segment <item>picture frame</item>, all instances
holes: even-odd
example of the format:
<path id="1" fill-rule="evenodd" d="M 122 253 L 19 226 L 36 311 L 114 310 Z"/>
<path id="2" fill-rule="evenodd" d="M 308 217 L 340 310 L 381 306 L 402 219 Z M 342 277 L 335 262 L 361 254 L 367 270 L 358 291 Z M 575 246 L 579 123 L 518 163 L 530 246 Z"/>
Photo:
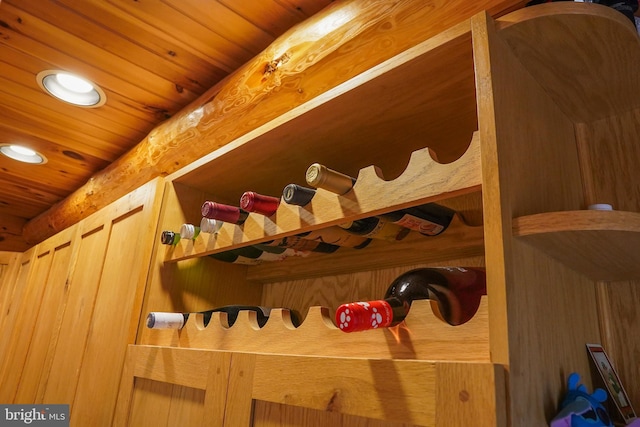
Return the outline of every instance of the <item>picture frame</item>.
<path id="1" fill-rule="evenodd" d="M 605 386 L 609 396 L 615 405 L 625 424 L 629 424 L 633 420 L 637 419 L 636 413 L 631 405 L 631 402 L 614 367 L 602 346 L 598 344 L 587 344 L 587 349 L 598 371 Z"/>

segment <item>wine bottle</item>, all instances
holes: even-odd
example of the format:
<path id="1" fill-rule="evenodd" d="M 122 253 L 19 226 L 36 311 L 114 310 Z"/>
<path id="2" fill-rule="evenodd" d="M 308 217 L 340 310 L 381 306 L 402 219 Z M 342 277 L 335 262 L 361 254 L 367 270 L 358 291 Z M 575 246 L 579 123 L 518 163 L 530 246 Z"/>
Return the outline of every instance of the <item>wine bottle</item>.
<path id="1" fill-rule="evenodd" d="M 398 241 L 403 239 L 409 234 L 411 230 L 405 227 L 393 223 L 380 217 L 370 217 L 356 220 L 341 224 L 338 225 L 350 233 L 369 238 L 393 241 Z"/>
<path id="2" fill-rule="evenodd" d="M 265 242 L 261 244 L 267 246 L 293 249 L 298 251 L 307 252 L 332 253 L 338 250 L 340 246 L 313 240 L 305 239 L 299 235 L 295 235 Z"/>
<path id="3" fill-rule="evenodd" d="M 444 206 L 432 203 L 422 205 L 408 208 L 380 215 L 381 217 L 393 223 L 418 232 L 424 235 L 433 236 L 440 234 L 449 226 L 456 212 Z"/>
<path id="4" fill-rule="evenodd" d="M 254 257 L 247 257 L 242 255 L 242 251 L 238 249 L 233 249 L 226 251 L 217 253 L 209 255 L 209 257 L 222 262 L 238 264 L 245 265 L 259 265 L 262 261 Z"/>
<path id="5" fill-rule="evenodd" d="M 348 247 L 356 249 L 361 249 L 367 246 L 372 240 L 371 238 L 364 237 L 353 234 L 337 226 L 333 226 L 298 234 L 297 235 L 305 239 L 326 243 L 342 247 Z"/>
<path id="6" fill-rule="evenodd" d="M 257 265 L 265 262 L 281 261 L 292 256 L 304 256 L 306 252 L 295 250 L 286 251 L 287 248 L 273 248 L 277 250 L 267 250 L 260 245 L 253 245 L 222 252 L 210 255 L 214 259 L 225 262 L 248 265 Z"/>
<path id="7" fill-rule="evenodd" d="M 344 194 L 351 190 L 356 181 L 356 179 L 344 174 L 328 168 L 325 166 L 318 163 L 313 163 L 307 170 L 305 176 L 308 184 L 314 187 L 324 189 L 340 195 Z"/>
<path id="8" fill-rule="evenodd" d="M 312 188 L 305 187 L 295 184 L 288 184 L 283 190 L 282 199 L 288 204 L 296 205 L 301 206 L 305 206 L 311 201 L 315 194 L 316 190 Z"/>
<path id="9" fill-rule="evenodd" d="M 195 239 L 199 234 L 201 229 L 200 228 L 191 224 L 183 224 L 180 229 L 180 235 L 181 239 Z"/>
<path id="10" fill-rule="evenodd" d="M 200 231 L 204 233 L 214 234 L 218 232 L 223 225 L 223 221 L 218 221 L 214 219 L 203 217 L 200 224 Z"/>
<path id="11" fill-rule="evenodd" d="M 243 193 L 240 199 L 240 209 L 241 209 L 247 212 L 255 212 L 267 216 L 272 216 L 277 210 L 280 203 L 280 199 L 275 197 L 260 194 L 250 191 L 248 191 Z"/>
<path id="12" fill-rule="evenodd" d="M 484 269 L 478 268 L 443 268 L 421 268 L 408 271 L 394 280 L 387 290 L 383 300 L 350 303 L 341 305 L 336 312 L 336 322 L 340 329 L 346 332 L 351 332 L 395 326 L 404 320 L 409 312 L 412 301 L 420 299 L 428 299 L 437 303 L 439 314 L 443 320 L 452 325 L 460 325 L 470 320 L 474 315 L 479 307 L 481 296 L 486 294 L 486 278 Z"/>
<path id="13" fill-rule="evenodd" d="M 201 208 L 202 217 L 240 225 L 244 223 L 248 216 L 249 213 L 237 207 L 220 203 L 209 201 L 205 201 Z"/>
<path id="14" fill-rule="evenodd" d="M 180 241 L 181 237 L 180 233 L 176 233 L 172 231 L 163 231 L 161 235 L 161 243 L 167 245 L 175 245 Z"/>
<path id="15" fill-rule="evenodd" d="M 240 305 L 228 305 L 209 310 L 198 312 L 203 315 L 204 326 L 207 326 L 214 312 L 223 312 L 227 314 L 227 320 L 229 327 L 233 326 L 240 311 L 252 311 L 256 313 L 258 325 L 262 328 L 267 322 L 272 309 L 268 307 Z M 146 324 L 149 329 L 182 329 L 186 323 L 190 315 L 195 313 L 167 312 L 151 312 L 147 314 Z M 293 325 L 297 327 L 300 324 L 298 314 L 290 310 L 290 315 Z"/>

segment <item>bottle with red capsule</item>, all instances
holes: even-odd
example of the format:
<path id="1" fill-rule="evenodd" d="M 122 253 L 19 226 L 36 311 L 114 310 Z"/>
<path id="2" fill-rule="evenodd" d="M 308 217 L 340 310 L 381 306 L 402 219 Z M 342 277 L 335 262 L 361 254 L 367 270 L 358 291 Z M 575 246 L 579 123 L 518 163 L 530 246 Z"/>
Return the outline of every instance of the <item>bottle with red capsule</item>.
<path id="1" fill-rule="evenodd" d="M 268 217 L 273 215 L 277 210 L 280 203 L 280 198 L 264 195 L 252 191 L 248 191 L 243 193 L 240 199 L 240 209 L 241 209 L 247 212 L 253 212 L 261 214 Z"/>
<path id="2" fill-rule="evenodd" d="M 437 303 L 439 315 L 442 319 L 451 325 L 459 325 L 468 321 L 474 316 L 478 309 L 482 295 L 486 295 L 486 278 L 484 268 L 457 268 L 442 267 L 414 269 L 403 274 L 393 281 L 382 300 L 357 302 L 340 305 L 336 312 L 336 325 L 345 332 L 353 332 L 394 326 L 402 322 L 408 314 L 413 300 L 428 299 Z"/>
<path id="3" fill-rule="evenodd" d="M 241 225 L 245 222 L 249 214 L 249 213 L 238 207 L 211 201 L 205 201 L 201 208 L 202 217 L 210 219 L 214 219 L 219 221 Z"/>

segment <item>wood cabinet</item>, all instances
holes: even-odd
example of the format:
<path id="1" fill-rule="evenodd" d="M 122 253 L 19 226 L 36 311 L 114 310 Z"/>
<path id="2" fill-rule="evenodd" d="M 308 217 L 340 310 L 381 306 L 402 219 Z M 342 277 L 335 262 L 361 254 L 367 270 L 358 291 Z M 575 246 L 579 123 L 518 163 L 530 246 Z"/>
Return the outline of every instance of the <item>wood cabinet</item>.
<path id="1" fill-rule="evenodd" d="M 162 194 L 162 179 L 156 179 L 77 224 L 57 234 L 22 254 L 0 254 L 0 290 L 2 313 L 0 320 L 0 337 L 4 347 L 0 355 L 0 401 L 6 404 L 40 404 L 65 403 L 70 405 L 72 425 L 111 426 L 127 345 L 134 343 L 139 319 Z"/>
<path id="2" fill-rule="evenodd" d="M 481 12 L 264 123 L 166 178 L 159 179 L 21 255 L 0 253 L 0 336 L 11 352 L 0 353 L 0 402 L 70 402 L 72 425 L 176 425 L 257 426 L 291 425 L 384 427 L 399 426 L 545 426 L 555 413 L 569 373 L 579 371 L 591 387 L 586 342 L 602 342 L 616 365 L 634 405 L 640 407 L 640 373 L 634 355 L 640 352 L 639 326 L 640 167 L 640 119 L 639 38 L 634 28 L 622 14 L 598 4 L 561 2 L 522 9 L 495 19 Z M 340 303 L 380 297 L 393 278 L 414 267 L 436 266 L 485 266 L 489 290 L 473 320 L 456 328 L 438 320 L 427 301 L 416 302 L 403 328 L 346 334 L 337 329 L 332 319 Z M 375 241 L 366 247 L 249 266 L 222 263 L 207 255 L 430 202 L 448 206 L 459 212 L 446 232 L 433 238 L 414 234 L 399 242 Z M 358 178 L 353 190 L 342 197 L 319 189 L 310 206 L 281 205 L 272 218 L 251 214 L 242 227 L 226 223 L 217 235 L 203 234 L 170 248 L 159 243 L 160 232 L 200 221 L 200 205 L 208 199 L 236 205 L 245 190 L 278 196 L 288 183 L 303 183 L 305 169 L 316 161 Z M 247 311 L 229 328 L 223 316 L 215 316 L 207 327 L 194 315 L 180 332 L 148 330 L 143 321 L 148 311 L 197 311 L 228 304 L 257 304 L 294 309 L 305 321 L 295 329 L 287 310 L 276 310 L 261 330 Z M 593 203 L 612 203 L 614 211 L 586 210 Z"/>
<path id="3" fill-rule="evenodd" d="M 143 311 L 197 311 L 224 304 L 258 304 L 295 309 L 305 321 L 294 329 L 286 310 L 277 311 L 261 330 L 247 312 L 229 329 L 218 316 L 206 327 L 194 315 L 180 332 L 148 330 L 141 323 L 136 346 L 130 346 L 116 415 L 122 425 L 137 419 L 180 419 L 184 426 L 217 419 L 217 425 L 427 425 L 442 426 L 545 425 L 554 415 L 568 375 L 575 370 L 589 379 L 590 366 L 584 343 L 602 342 L 618 365 L 633 402 L 640 404 L 639 373 L 633 359 L 640 340 L 620 331 L 637 327 L 639 228 L 640 151 L 637 147 L 640 82 L 635 75 L 640 59 L 638 33 L 622 14 L 598 4 L 556 3 L 522 9 L 495 20 L 482 12 L 261 126 L 167 178 L 159 228 L 177 230 L 182 223 L 200 223 L 200 205 L 207 199 L 236 205 L 244 190 L 276 195 L 289 183 L 303 183 L 305 167 L 316 161 L 358 178 L 352 192 L 339 196 L 319 189 L 311 204 L 302 208 L 282 203 L 272 218 L 251 214 L 242 227 L 226 223 L 217 235 L 205 233 L 172 247 L 156 245 Z M 487 267 L 488 293 L 473 321 L 455 328 L 437 320 L 426 303 L 414 306 L 404 329 L 342 334 L 331 321 L 335 308 L 342 302 L 379 297 L 393 278 L 413 266 L 462 265 Z M 446 233 L 436 237 L 413 236 L 395 243 L 376 241 L 361 250 L 343 248 L 336 252 L 247 267 L 222 263 L 207 255 L 429 202 L 456 208 L 458 215 Z M 592 203 L 612 203 L 614 211 L 587 211 Z"/>

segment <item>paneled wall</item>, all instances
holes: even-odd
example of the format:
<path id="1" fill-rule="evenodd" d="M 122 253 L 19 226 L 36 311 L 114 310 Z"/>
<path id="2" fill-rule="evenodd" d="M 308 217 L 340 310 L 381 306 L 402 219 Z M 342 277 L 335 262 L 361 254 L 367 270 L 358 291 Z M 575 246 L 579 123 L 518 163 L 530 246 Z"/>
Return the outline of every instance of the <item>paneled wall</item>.
<path id="1" fill-rule="evenodd" d="M 153 243 L 161 198 L 162 180 L 157 179 L 115 202 L 94 215 L 54 236 L 23 254 L 0 254 L 0 291 L 2 314 L 0 318 L 0 334 L 4 345 L 0 367 L 0 401 L 4 403 L 65 403 L 71 405 L 73 425 L 110 426 L 112 418 L 127 345 L 135 341 Z"/>

